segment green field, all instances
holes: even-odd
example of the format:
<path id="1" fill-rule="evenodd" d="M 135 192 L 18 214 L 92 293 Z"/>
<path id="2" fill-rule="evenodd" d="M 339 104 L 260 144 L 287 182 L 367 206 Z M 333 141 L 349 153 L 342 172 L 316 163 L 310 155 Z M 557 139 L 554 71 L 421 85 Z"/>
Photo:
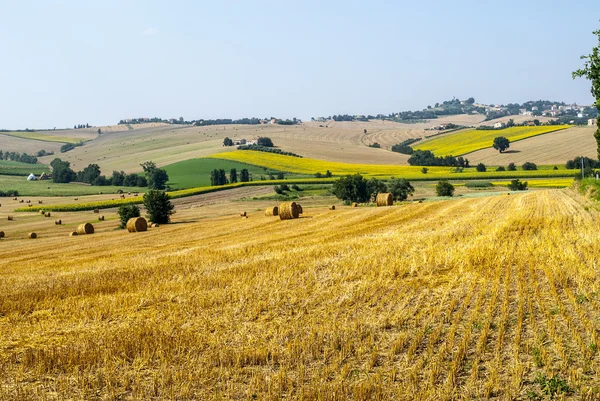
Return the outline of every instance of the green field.
<path id="1" fill-rule="evenodd" d="M 173 189 L 191 188 L 209 186 L 211 185 L 210 178 L 212 169 L 225 169 L 228 175 L 232 168 L 237 169 L 238 177 L 242 169 L 247 168 L 254 181 L 260 180 L 262 175 L 267 180 L 270 173 L 277 173 L 277 171 L 253 165 L 228 160 L 209 158 L 196 158 L 161 167 L 166 170 L 169 176 L 169 180 L 168 185 Z"/>
<path id="2" fill-rule="evenodd" d="M 12 131 L 6 132 L 2 131 L 0 134 L 5 135 L 28 139 L 50 142 L 67 143 L 77 143 L 81 141 L 81 139 L 62 136 L 47 135 L 37 132 L 24 132 Z"/>
<path id="3" fill-rule="evenodd" d="M 47 165 L 38 163 L 39 164 L 32 164 L 13 161 L 0 160 L 0 175 L 23 176 L 27 176 L 31 173 L 38 175 L 44 172 L 49 173 L 49 168 Z"/>
<path id="4" fill-rule="evenodd" d="M 17 190 L 20 196 L 72 196 L 95 195 L 102 191 L 104 194 L 115 193 L 121 188 L 124 192 L 145 192 L 147 188 L 133 187 L 99 186 L 90 186 L 78 184 L 59 184 L 55 183 L 50 180 L 38 181 L 27 181 L 25 177 L 0 175 L 0 189 L 5 191 L 10 190 Z"/>
<path id="5" fill-rule="evenodd" d="M 570 126 L 562 125 L 557 125 L 553 126 L 514 127 L 498 130 L 468 130 L 446 135 L 422 142 L 412 148 L 416 150 L 427 150 L 431 151 L 437 156 L 444 156 L 451 155 L 455 156 L 464 155 L 479 150 L 492 147 L 494 138 L 499 137 L 506 137 L 512 142 L 568 128 Z"/>

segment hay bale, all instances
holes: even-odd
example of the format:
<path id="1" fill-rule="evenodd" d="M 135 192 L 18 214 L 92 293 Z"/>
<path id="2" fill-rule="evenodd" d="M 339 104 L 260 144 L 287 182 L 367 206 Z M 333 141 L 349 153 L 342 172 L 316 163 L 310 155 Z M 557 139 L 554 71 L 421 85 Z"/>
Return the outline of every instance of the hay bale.
<path id="1" fill-rule="evenodd" d="M 11 221 L 13 220 L 13 216 L 9 215 L 8 216 L 8 220 Z"/>
<path id="2" fill-rule="evenodd" d="M 2 231 L 0 231 L 0 238 L 4 238 L 5 237 L 5 233 Z"/>
<path id="3" fill-rule="evenodd" d="M 80 224 L 77 229 L 78 236 L 79 235 L 93 234 L 94 232 L 94 228 L 92 224 L 88 223 L 83 223 L 85 224 Z"/>
<path id="4" fill-rule="evenodd" d="M 240 216 L 243 217 L 247 217 L 247 213 L 244 211 L 242 212 L 240 212 Z"/>
<path id="5" fill-rule="evenodd" d="M 42 200 L 38 200 L 38 203 L 41 204 L 44 202 Z"/>
<path id="6" fill-rule="evenodd" d="M 99 213 L 99 209 L 94 209 L 93 212 L 97 214 Z"/>
<path id="7" fill-rule="evenodd" d="M 376 203 L 378 207 L 383 206 L 392 206 L 393 204 L 393 197 L 391 193 L 379 193 L 376 199 Z"/>
<path id="8" fill-rule="evenodd" d="M 331 205 L 329 208 L 329 210 L 335 210 L 336 209 L 335 205 Z"/>
<path id="9" fill-rule="evenodd" d="M 20 203 L 24 203 L 24 200 L 22 199 L 18 202 Z"/>
<path id="10" fill-rule="evenodd" d="M 297 202 L 290 202 L 286 203 L 281 203 L 278 209 L 278 214 L 281 220 L 286 220 L 291 219 L 298 218 L 300 213 L 299 212 L 298 204 L 295 203 Z"/>
<path id="11" fill-rule="evenodd" d="M 303 214 L 303 209 L 301 205 L 299 204 L 297 204 L 299 214 Z"/>
<path id="12" fill-rule="evenodd" d="M 105 220 L 104 216 L 99 216 L 98 219 L 100 221 L 104 221 Z"/>
<path id="13" fill-rule="evenodd" d="M 51 213 L 50 212 L 46 212 L 48 213 L 45 213 L 45 217 L 51 217 Z"/>
<path id="14" fill-rule="evenodd" d="M 79 199 L 77 197 L 73 199 L 76 201 Z"/>
<path id="15" fill-rule="evenodd" d="M 31 239 L 35 239 L 37 238 L 37 234 L 34 232 L 32 232 L 28 234 L 28 238 Z"/>
<path id="16" fill-rule="evenodd" d="M 69 235 L 71 237 L 76 236 L 79 234 L 76 232 L 71 232 Z"/>
<path id="17" fill-rule="evenodd" d="M 43 215 L 45 215 L 45 211 L 44 210 L 40 210 L 39 213 Z"/>
<path id="18" fill-rule="evenodd" d="M 358 207 L 358 203 L 354 202 L 353 204 L 352 202 L 352 207 L 355 207 L 353 208 Z"/>
<path id="19" fill-rule="evenodd" d="M 155 223 L 151 223 L 150 227 L 153 228 L 158 228 L 159 226 L 159 224 Z"/>
<path id="20" fill-rule="evenodd" d="M 30 202 L 31 204 L 31 200 L 27 200 L 28 205 Z"/>
<path id="21" fill-rule="evenodd" d="M 265 210 L 265 216 L 278 216 L 279 212 L 279 208 L 276 206 L 272 207 L 270 207 L 266 209 Z"/>
<path id="22" fill-rule="evenodd" d="M 55 221 L 55 225 L 62 225 L 62 220 L 58 219 L 56 220 Z"/>
<path id="23" fill-rule="evenodd" d="M 142 217 L 135 217 L 130 219 L 129 219 L 126 225 L 127 231 L 131 233 L 134 232 L 142 232 L 147 231 L 148 225 L 146 219 Z"/>

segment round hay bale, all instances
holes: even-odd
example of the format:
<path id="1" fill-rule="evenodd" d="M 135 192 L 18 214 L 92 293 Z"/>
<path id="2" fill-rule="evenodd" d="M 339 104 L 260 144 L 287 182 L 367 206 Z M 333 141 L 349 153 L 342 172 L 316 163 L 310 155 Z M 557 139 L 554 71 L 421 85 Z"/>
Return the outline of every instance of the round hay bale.
<path id="1" fill-rule="evenodd" d="M 99 213 L 99 209 L 94 209 L 94 211 L 93 212 L 97 214 Z"/>
<path id="2" fill-rule="evenodd" d="M 137 217 L 129 219 L 126 225 L 127 231 L 131 233 L 134 232 L 142 232 L 147 231 L 148 225 L 146 219 L 142 217 Z"/>
<path id="3" fill-rule="evenodd" d="M 39 213 L 43 215 L 45 215 L 45 211 L 44 210 L 40 210 Z"/>
<path id="4" fill-rule="evenodd" d="M 352 202 L 352 207 L 354 207 L 354 208 L 358 207 L 358 203 L 354 202 L 353 204 Z"/>
<path id="5" fill-rule="evenodd" d="M 80 224 L 77 229 L 77 233 L 80 235 L 93 234 L 94 232 L 94 228 L 92 224 L 88 223 L 83 223 L 85 224 Z"/>
<path id="6" fill-rule="evenodd" d="M 45 213 L 45 217 L 51 217 L 51 213 L 50 212 L 46 212 L 48 213 Z"/>
<path id="7" fill-rule="evenodd" d="M 0 238 L 4 238 L 5 237 L 5 233 L 2 231 L 0 231 Z"/>
<path id="8" fill-rule="evenodd" d="M 303 209 L 301 205 L 299 204 L 297 204 L 298 209 L 298 213 L 301 214 L 303 214 Z"/>
<path id="9" fill-rule="evenodd" d="M 265 210 L 265 216 L 278 216 L 279 212 L 279 208 L 276 206 L 274 207 L 270 207 L 266 209 Z"/>
<path id="10" fill-rule="evenodd" d="M 22 199 L 18 202 L 20 203 L 24 203 L 24 200 Z"/>
<path id="11" fill-rule="evenodd" d="M 153 223 L 149 226 L 152 228 L 158 228 L 159 226 L 159 224 Z"/>
<path id="12" fill-rule="evenodd" d="M 58 220 L 55 220 L 55 225 L 62 225 L 62 221 L 60 219 L 56 219 Z"/>
<path id="13" fill-rule="evenodd" d="M 37 238 L 37 234 L 34 232 L 32 232 L 28 234 L 28 238 L 31 239 L 35 239 Z"/>
<path id="14" fill-rule="evenodd" d="M 247 215 L 248 214 L 244 211 L 242 212 L 240 212 L 240 216 L 242 217 L 246 217 Z"/>
<path id="15" fill-rule="evenodd" d="M 73 199 L 76 201 L 79 199 L 77 197 Z"/>
<path id="16" fill-rule="evenodd" d="M 335 205 L 331 205 L 329 209 L 330 210 L 335 210 L 336 209 Z"/>
<path id="17" fill-rule="evenodd" d="M 105 220 L 104 216 L 99 216 L 98 220 L 100 221 L 104 221 Z"/>
<path id="18" fill-rule="evenodd" d="M 31 200 L 27 200 L 28 205 L 30 202 L 31 204 Z"/>
<path id="19" fill-rule="evenodd" d="M 77 236 L 78 234 L 75 230 L 73 233 L 72 231 L 69 235 L 70 237 Z"/>
<path id="20" fill-rule="evenodd" d="M 393 204 L 393 197 L 391 193 L 379 193 L 376 199 L 376 203 L 378 207 L 383 206 L 392 206 Z"/>
<path id="21" fill-rule="evenodd" d="M 294 202 L 290 202 L 286 203 L 281 203 L 278 209 L 278 214 L 281 220 L 285 220 L 297 218 L 299 217 L 299 210 L 298 205 Z"/>
<path id="22" fill-rule="evenodd" d="M 7 216 L 9 221 L 12 221 L 13 220 L 13 216 L 9 215 Z"/>

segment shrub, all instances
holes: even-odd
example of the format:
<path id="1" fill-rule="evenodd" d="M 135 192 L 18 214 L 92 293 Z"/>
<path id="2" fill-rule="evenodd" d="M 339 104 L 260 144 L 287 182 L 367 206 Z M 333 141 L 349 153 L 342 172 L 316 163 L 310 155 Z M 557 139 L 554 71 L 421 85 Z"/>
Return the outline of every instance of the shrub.
<path id="1" fill-rule="evenodd" d="M 170 217 L 174 212 L 174 207 L 170 200 L 169 194 L 159 190 L 151 190 L 145 194 L 144 193 L 143 203 L 147 211 L 147 216 L 152 223 L 163 224 L 169 223 Z"/>
<path id="2" fill-rule="evenodd" d="M 381 148 L 380 144 L 376 142 L 372 144 L 367 145 L 370 147 L 375 148 Z"/>
<path id="3" fill-rule="evenodd" d="M 360 173 L 343 177 L 334 182 L 332 190 L 332 193 L 339 199 L 350 202 L 367 202 L 370 197 L 367 186 L 367 181 Z"/>
<path id="4" fill-rule="evenodd" d="M 294 184 L 290 187 L 295 191 L 301 191 L 301 188 L 296 184 Z"/>
<path id="5" fill-rule="evenodd" d="M 508 187 L 511 191 L 518 191 L 527 190 L 528 184 L 528 182 L 522 182 L 518 179 L 514 179 L 516 180 L 512 180 Z"/>
<path id="6" fill-rule="evenodd" d="M 424 167 L 421 169 L 421 171 L 423 174 L 427 174 L 428 170 L 428 168 Z"/>
<path id="7" fill-rule="evenodd" d="M 140 215 L 140 208 L 136 205 L 124 205 L 119 207 L 118 212 L 120 219 L 121 224 L 119 228 L 124 229 L 128 220 L 132 218 L 139 217 Z"/>
<path id="8" fill-rule="evenodd" d="M 17 190 L 0 190 L 0 197 L 14 197 L 19 196 L 19 194 Z"/>
<path id="9" fill-rule="evenodd" d="M 479 163 L 476 167 L 476 170 L 479 172 L 486 172 L 486 167 L 483 163 Z"/>
<path id="10" fill-rule="evenodd" d="M 282 188 L 278 185 L 275 185 L 273 188 L 275 192 L 276 193 L 280 195 L 282 195 L 284 192 Z"/>
<path id="11" fill-rule="evenodd" d="M 470 188 L 487 188 L 492 187 L 495 185 L 490 182 L 474 181 L 470 181 L 465 184 L 465 187 Z"/>
<path id="12" fill-rule="evenodd" d="M 281 186 L 280 186 L 282 191 L 290 191 L 290 189 L 288 185 L 286 184 L 281 184 Z"/>
<path id="13" fill-rule="evenodd" d="M 413 186 L 406 179 L 402 179 L 392 178 L 388 185 L 389 191 L 392 195 L 395 201 L 403 201 L 407 199 L 409 195 L 413 194 L 415 190 Z"/>
<path id="14" fill-rule="evenodd" d="M 505 168 L 502 166 L 498 166 L 500 167 L 497 167 L 496 171 L 505 171 Z"/>
<path id="15" fill-rule="evenodd" d="M 267 147 L 272 147 L 274 146 L 272 141 L 270 138 L 266 137 L 259 137 L 257 141 L 257 145 Z"/>
<path id="16" fill-rule="evenodd" d="M 525 170 L 537 170 L 537 166 L 535 163 L 531 162 L 526 162 L 522 165 L 522 169 Z"/>
<path id="17" fill-rule="evenodd" d="M 515 164 L 511 162 L 511 164 L 510 162 L 507 168 L 508 171 L 516 171 L 516 166 Z"/>
<path id="18" fill-rule="evenodd" d="M 447 181 L 439 181 L 436 187 L 436 190 L 437 196 L 452 197 L 455 189 L 454 186 Z"/>

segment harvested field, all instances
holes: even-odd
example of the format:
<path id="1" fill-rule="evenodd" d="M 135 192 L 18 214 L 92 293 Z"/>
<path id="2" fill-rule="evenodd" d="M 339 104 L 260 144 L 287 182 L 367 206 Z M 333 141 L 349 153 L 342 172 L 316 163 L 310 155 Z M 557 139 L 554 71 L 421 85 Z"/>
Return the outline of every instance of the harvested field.
<path id="1" fill-rule="evenodd" d="M 554 190 L 493 197 L 419 203 L 387 208 L 340 208 L 331 214 L 327 206 L 311 209 L 311 217 L 282 222 L 277 219 L 249 219 L 240 224 L 239 217 L 223 216 L 194 223 L 166 225 L 145 234 L 143 243 L 137 235 L 108 231 L 95 234 L 93 240 L 39 237 L 34 248 L 27 239 L 13 240 L 0 260 L 0 399 L 57 398 L 212 399 L 216 391 L 221 399 L 458 399 L 527 399 L 528 394 L 543 398 L 544 383 L 550 379 L 568 393 L 559 399 L 596 399 L 599 395 L 598 322 L 600 318 L 600 284 L 598 238 L 599 212 L 589 201 L 570 191 Z"/>

